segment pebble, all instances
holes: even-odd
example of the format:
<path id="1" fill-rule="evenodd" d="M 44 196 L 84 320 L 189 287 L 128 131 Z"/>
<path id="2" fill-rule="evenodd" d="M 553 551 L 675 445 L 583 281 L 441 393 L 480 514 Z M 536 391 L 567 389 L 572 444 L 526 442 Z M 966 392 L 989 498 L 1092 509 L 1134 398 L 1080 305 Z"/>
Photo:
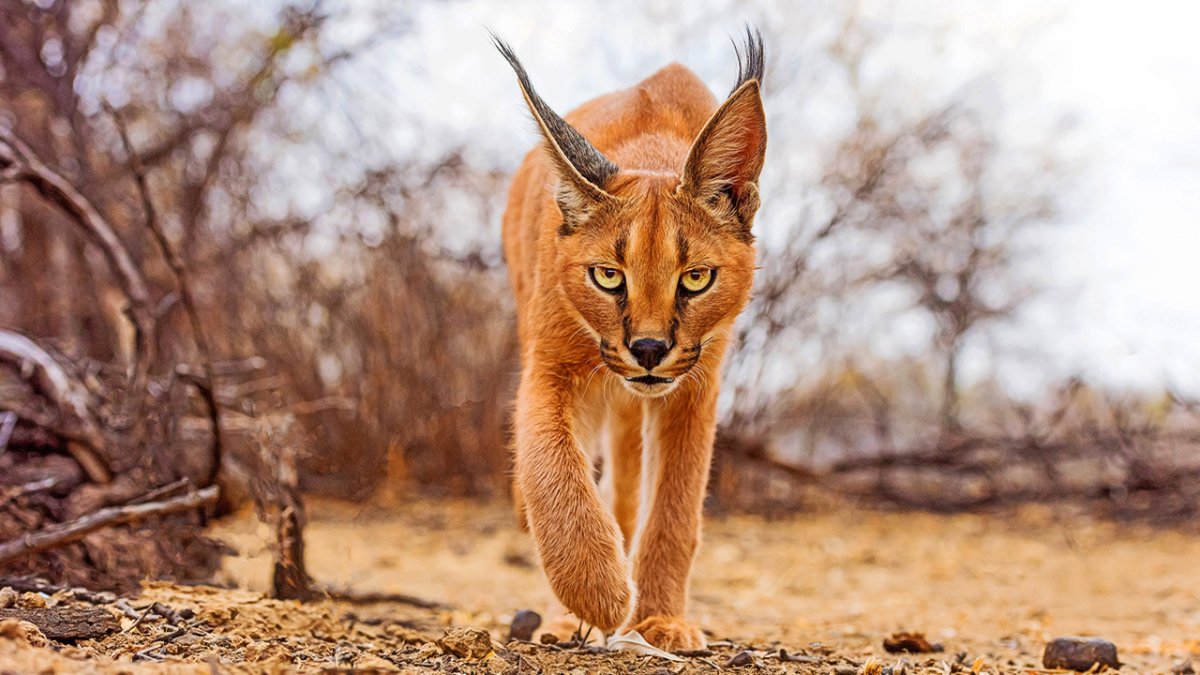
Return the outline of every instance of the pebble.
<path id="1" fill-rule="evenodd" d="M 752 664 L 753 660 L 752 654 L 748 651 L 741 651 L 730 658 L 725 665 L 728 667 L 734 667 Z"/>
<path id="2" fill-rule="evenodd" d="M 0 620 L 0 639 L 12 640 L 31 647 L 44 647 L 48 645 L 48 641 L 46 637 L 37 626 L 27 621 L 9 618 Z"/>
<path id="3" fill-rule="evenodd" d="M 481 659 L 489 655 L 493 650 L 490 634 L 486 631 L 478 628 L 450 628 L 446 633 L 436 644 L 445 652 L 462 658 L 473 659 Z"/>
<path id="4" fill-rule="evenodd" d="M 17 592 L 10 587 L 0 588 L 0 608 L 7 608 L 15 605 L 19 596 Z"/>
<path id="5" fill-rule="evenodd" d="M 541 616 L 537 612 L 530 610 L 518 610 L 514 616 L 510 624 L 509 640 L 515 639 L 527 641 L 531 640 L 536 629 L 540 627 L 542 620 Z"/>
<path id="6" fill-rule="evenodd" d="M 1098 638 L 1060 637 L 1047 643 L 1043 656 L 1043 666 L 1048 669 L 1065 669 L 1083 672 L 1088 671 L 1096 664 L 1115 669 L 1120 667 L 1116 646 L 1111 642 Z"/>

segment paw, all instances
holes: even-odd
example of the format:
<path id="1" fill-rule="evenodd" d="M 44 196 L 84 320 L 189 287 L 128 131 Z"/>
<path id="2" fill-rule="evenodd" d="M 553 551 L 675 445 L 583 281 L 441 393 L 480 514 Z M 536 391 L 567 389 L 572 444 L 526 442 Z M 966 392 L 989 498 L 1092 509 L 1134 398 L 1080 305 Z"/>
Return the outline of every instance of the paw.
<path id="1" fill-rule="evenodd" d="M 597 571 L 593 574 L 583 573 L 577 578 L 567 578 L 556 580 L 551 578 L 551 586 L 558 598 L 571 613 L 588 623 L 608 632 L 624 623 L 629 614 L 633 597 L 633 591 L 622 567 L 612 566 L 611 570 Z"/>
<path id="2" fill-rule="evenodd" d="M 543 564 L 551 587 L 558 599 L 571 614 L 606 632 L 613 630 L 625 623 L 631 612 L 634 593 L 632 583 L 628 575 L 624 558 L 617 549 L 615 539 L 611 538 L 607 545 L 594 552 L 571 551 L 572 556 L 559 558 L 543 555 Z"/>
<path id="3" fill-rule="evenodd" d="M 706 640 L 704 635 L 698 628 L 679 617 L 650 616 L 634 624 L 628 629 L 638 631 L 649 643 L 665 651 L 672 652 L 697 650 L 704 649 L 706 645 Z"/>

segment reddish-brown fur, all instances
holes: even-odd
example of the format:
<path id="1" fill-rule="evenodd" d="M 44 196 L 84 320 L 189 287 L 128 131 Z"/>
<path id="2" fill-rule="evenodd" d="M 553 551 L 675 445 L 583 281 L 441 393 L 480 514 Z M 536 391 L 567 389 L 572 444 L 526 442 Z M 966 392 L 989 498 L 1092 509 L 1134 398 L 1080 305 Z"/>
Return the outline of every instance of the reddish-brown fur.
<path id="1" fill-rule="evenodd" d="M 690 567 L 699 539 L 702 506 L 712 449 L 721 364 L 732 324 L 750 296 L 755 255 L 749 230 L 758 201 L 756 183 L 767 138 L 757 78 L 744 82 L 722 106 L 692 71 L 673 63 L 630 89 L 598 97 L 569 114 L 565 119 L 620 170 L 604 185 L 584 185 L 552 141 L 529 153 L 514 177 L 503 222 L 505 251 L 517 300 L 522 371 L 515 418 L 515 496 L 531 530 L 552 590 L 571 612 L 604 630 L 637 629 L 652 643 L 666 649 L 695 649 L 704 646 L 704 634 L 684 620 Z M 660 365 L 647 370 L 629 353 L 629 343 L 640 338 L 662 340 L 671 349 Z M 680 276 L 694 269 L 716 269 L 711 288 L 695 296 L 683 293 Z M 595 267 L 620 270 L 625 281 L 620 294 L 603 290 L 591 276 Z M 604 454 L 603 500 L 593 479 L 593 456 Z M 626 380 L 652 373 L 674 382 L 649 385 Z M 577 226 L 565 232 L 566 217 Z"/>

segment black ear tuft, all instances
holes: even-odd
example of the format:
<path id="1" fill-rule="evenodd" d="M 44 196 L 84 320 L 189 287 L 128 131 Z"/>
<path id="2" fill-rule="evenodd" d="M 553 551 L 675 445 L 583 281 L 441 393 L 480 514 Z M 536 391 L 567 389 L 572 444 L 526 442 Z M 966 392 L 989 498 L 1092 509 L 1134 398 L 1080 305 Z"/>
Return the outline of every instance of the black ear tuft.
<path id="1" fill-rule="evenodd" d="M 759 30 L 747 23 L 745 30 L 744 59 L 742 50 L 735 41 L 734 47 L 738 62 L 738 79 L 730 94 L 749 81 L 757 81 L 761 84 L 763 80 L 765 68 L 765 60 L 762 36 Z"/>
<path id="2" fill-rule="evenodd" d="M 573 127 L 549 107 L 536 92 L 523 66 L 509 45 L 489 31 L 495 46 L 508 62 L 516 74 L 524 96 L 531 111 L 558 162 L 566 164 L 562 168 L 574 174 L 576 178 L 582 179 L 587 185 L 578 186 L 589 191 L 594 190 L 603 195 L 605 186 L 619 168 L 595 148 Z"/>

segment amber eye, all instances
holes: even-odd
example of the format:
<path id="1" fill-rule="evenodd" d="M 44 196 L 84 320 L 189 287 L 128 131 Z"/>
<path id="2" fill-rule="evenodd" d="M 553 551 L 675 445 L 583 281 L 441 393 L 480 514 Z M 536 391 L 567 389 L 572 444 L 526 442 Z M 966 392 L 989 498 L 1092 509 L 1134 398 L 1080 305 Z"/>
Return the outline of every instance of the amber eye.
<path id="1" fill-rule="evenodd" d="M 714 271 L 712 268 L 701 267 L 690 269 L 684 272 L 680 279 L 680 284 L 683 289 L 690 293 L 699 293 L 708 289 L 712 282 L 714 277 Z"/>
<path id="2" fill-rule="evenodd" d="M 608 291 L 615 291 L 620 289 L 624 282 L 624 273 L 615 268 L 598 266 L 590 268 L 590 272 L 594 282 L 602 289 Z"/>

